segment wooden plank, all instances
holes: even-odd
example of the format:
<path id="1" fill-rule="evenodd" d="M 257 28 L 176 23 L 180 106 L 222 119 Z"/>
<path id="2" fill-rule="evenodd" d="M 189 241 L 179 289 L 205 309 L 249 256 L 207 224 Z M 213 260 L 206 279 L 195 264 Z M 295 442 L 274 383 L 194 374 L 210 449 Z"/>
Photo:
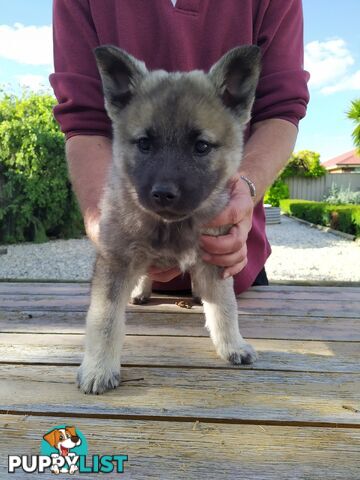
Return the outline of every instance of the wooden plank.
<path id="1" fill-rule="evenodd" d="M 282 298 L 321 299 L 326 300 L 331 296 L 332 298 L 349 299 L 357 299 L 360 292 L 360 287 L 340 286 L 335 287 L 329 286 L 316 286 L 280 285 L 271 285 L 269 286 L 260 286 L 252 287 L 241 295 L 241 297 L 248 298 L 258 298 L 263 295 L 268 296 L 273 296 L 277 298 Z M 37 282 L 33 283 L 23 282 L 0 282 L 0 295 L 5 294 L 20 295 L 18 294 L 31 295 L 80 295 L 84 295 L 88 294 L 90 288 L 90 284 L 86 282 L 81 283 L 75 282 L 58 283 L 48 282 Z"/>
<path id="2" fill-rule="evenodd" d="M 326 301 L 311 301 L 261 298 L 257 299 L 248 298 L 238 299 L 238 310 L 240 314 L 263 315 L 311 316 L 316 317 L 320 316 L 343 317 L 360 318 L 360 301 L 354 301 L 346 300 L 342 301 L 330 299 Z M 52 296 L 2 295 L 0 298 L 0 307 L 3 311 L 36 310 L 71 311 L 86 311 L 89 304 L 89 297 L 80 295 L 78 296 L 62 296 L 58 295 Z M 202 311 L 202 307 L 195 305 L 190 309 L 183 309 L 178 307 L 175 302 L 183 297 L 159 297 L 157 298 L 151 298 L 149 304 L 143 306 L 133 305 L 128 306 L 129 311 L 145 312 L 150 311 L 159 313 L 163 312 L 186 313 L 195 314 Z"/>
<path id="3" fill-rule="evenodd" d="M 40 439 L 49 429 L 64 423 L 71 424 L 81 431 L 87 440 L 89 455 L 128 454 L 128 460 L 125 464 L 125 473 L 118 477 L 132 480 L 155 479 L 177 480 L 190 479 L 231 479 L 262 480 L 314 479 L 339 480 L 359 478 L 360 462 L 360 429 L 281 427 L 277 426 L 216 424 L 200 422 L 196 423 L 165 421 L 121 420 L 89 418 L 70 418 L 0 415 L 0 422 L 0 474 L 1 478 L 7 478 L 6 458 L 11 454 L 35 455 L 39 453 Z M 13 478 L 28 478 L 29 474 L 12 474 Z M 40 478 L 49 479 L 54 477 L 49 474 L 42 474 Z M 94 475 L 81 474 L 81 478 L 92 479 Z"/>
<path id="4" fill-rule="evenodd" d="M 156 417 L 182 419 L 218 419 L 236 422 L 255 422 L 296 424 L 352 426 L 360 424 L 360 376 L 355 374 L 254 371 L 242 369 L 232 369 L 160 368 L 126 367 L 122 369 L 122 386 L 103 395 L 85 395 L 75 387 L 76 368 L 72 366 L 8 365 L 0 365 L 0 413 L 35 413 L 77 416 L 88 415 L 122 418 L 126 416 Z"/>
<path id="5" fill-rule="evenodd" d="M 88 295 L 90 291 L 90 285 L 88 282 L 80 283 L 69 283 L 41 282 L 37 283 L 5 282 L 0 282 L 0 295 L 71 295 Z"/>
<path id="6" fill-rule="evenodd" d="M 258 361 L 251 368 L 257 370 L 265 370 L 329 372 L 360 373 L 360 342 L 347 343 L 343 342 L 329 342 L 249 339 L 250 343 L 255 347 L 259 355 Z M 210 338 L 177 337 L 168 337 L 165 342 L 162 337 L 152 336 L 132 336 L 127 334 L 121 364 L 129 366 L 169 366 L 223 368 L 238 368 L 217 357 L 214 347 Z M 49 334 L 38 335 L 30 334 L 3 334 L 0 346 L 0 355 L 1 363 L 29 363 L 78 365 L 81 361 L 84 339 L 83 335 L 64 335 L 60 334 L 55 337 Z"/>
<path id="7" fill-rule="evenodd" d="M 239 323 L 243 336 L 250 338 L 265 338 L 303 340 L 346 341 L 360 341 L 360 320 L 351 318 L 313 317 L 296 316 L 292 317 L 259 315 L 257 316 L 239 315 Z M 63 334 L 67 333 L 80 334 L 84 333 L 85 317 L 85 312 L 56 312 L 50 311 L 0 312 L 0 332 L 17 333 L 42 333 Z M 175 313 L 139 312 L 127 312 L 127 333 L 139 335 L 170 335 L 193 336 L 208 336 L 208 332 L 204 327 L 204 314 L 179 315 Z"/>

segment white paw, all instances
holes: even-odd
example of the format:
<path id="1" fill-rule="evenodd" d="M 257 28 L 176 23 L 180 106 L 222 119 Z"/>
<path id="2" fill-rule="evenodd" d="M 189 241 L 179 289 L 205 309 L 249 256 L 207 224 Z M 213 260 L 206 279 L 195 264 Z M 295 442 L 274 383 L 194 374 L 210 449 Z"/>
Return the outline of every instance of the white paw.
<path id="1" fill-rule="evenodd" d="M 142 305 L 148 303 L 151 295 L 141 294 L 140 295 L 131 297 L 131 303 L 135 305 Z"/>
<path id="2" fill-rule="evenodd" d="M 71 474 L 73 474 L 78 471 L 78 467 L 75 465 L 71 465 L 69 472 Z"/>
<path id="3" fill-rule="evenodd" d="M 257 354 L 255 350 L 249 343 L 244 342 L 240 342 L 236 345 L 223 345 L 217 349 L 219 356 L 225 360 L 227 360 L 234 365 L 239 365 L 241 364 L 246 365 L 254 363 L 258 358 Z"/>
<path id="4" fill-rule="evenodd" d="M 116 368 L 111 366 L 89 363 L 84 361 L 78 370 L 77 379 L 78 386 L 84 393 L 101 394 L 108 390 L 116 388 L 120 383 L 120 367 Z"/>

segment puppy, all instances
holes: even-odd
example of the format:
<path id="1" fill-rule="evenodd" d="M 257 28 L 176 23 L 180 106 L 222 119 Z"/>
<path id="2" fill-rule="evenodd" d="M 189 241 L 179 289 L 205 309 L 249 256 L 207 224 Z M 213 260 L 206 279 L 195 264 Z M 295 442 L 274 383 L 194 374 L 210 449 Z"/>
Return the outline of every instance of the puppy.
<path id="1" fill-rule="evenodd" d="M 207 230 L 202 227 L 219 213 L 227 204 L 230 196 L 228 182 L 240 166 L 243 150 L 243 132 L 249 120 L 260 70 L 260 52 L 257 46 L 242 46 L 233 49 L 226 54 L 206 73 L 199 71 L 169 73 L 162 70 L 148 71 L 144 63 L 114 46 L 100 46 L 94 51 L 102 81 L 106 108 L 113 125 L 113 160 L 101 206 L 100 239 L 91 287 L 91 301 L 87 317 L 85 355 L 78 373 L 78 384 L 83 392 L 99 394 L 120 384 L 120 358 L 125 329 L 125 307 L 131 295 L 133 303 L 144 303 L 150 298 L 152 282 L 146 274 L 149 265 L 167 268 L 178 265 L 183 272 L 190 271 L 195 295 L 201 298 L 204 308 L 206 324 L 218 355 L 234 364 L 250 364 L 256 359 L 256 352 L 241 336 L 238 325 L 237 304 L 233 289 L 233 278 L 221 279 L 221 268 L 201 261 L 198 237 L 203 233 L 220 235 L 228 232 L 231 226 Z"/>
<path id="2" fill-rule="evenodd" d="M 45 440 L 53 447 L 57 449 L 59 453 L 50 455 L 54 458 L 61 456 L 67 458 L 75 456 L 75 453 L 70 452 L 71 449 L 81 444 L 81 440 L 77 435 L 75 427 L 69 426 L 64 427 L 66 428 L 55 429 L 43 436 L 44 440 Z M 56 474 L 63 473 L 68 473 L 72 474 L 79 470 L 78 469 L 77 465 L 71 465 L 68 471 L 68 467 L 60 468 L 56 464 L 51 467 L 51 472 Z"/>

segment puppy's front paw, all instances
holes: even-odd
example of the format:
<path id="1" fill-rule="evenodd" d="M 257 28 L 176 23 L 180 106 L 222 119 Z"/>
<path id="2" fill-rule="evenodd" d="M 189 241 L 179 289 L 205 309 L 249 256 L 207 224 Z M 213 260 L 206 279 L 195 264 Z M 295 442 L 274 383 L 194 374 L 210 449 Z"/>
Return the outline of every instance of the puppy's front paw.
<path id="1" fill-rule="evenodd" d="M 229 353 L 228 358 L 229 362 L 234 365 L 238 365 L 242 364 L 246 365 L 254 363 L 257 359 L 257 354 L 253 347 L 249 343 L 244 342 L 236 350 Z"/>
<path id="2" fill-rule="evenodd" d="M 257 354 L 253 347 L 249 344 L 243 341 L 239 341 L 237 342 L 227 342 L 223 341 L 216 344 L 216 350 L 218 354 L 222 359 L 227 360 L 234 365 L 246 364 L 250 364 L 254 362 L 257 358 Z"/>
<path id="3" fill-rule="evenodd" d="M 131 303 L 135 305 L 142 305 L 148 303 L 150 298 L 150 294 L 149 296 L 145 294 L 139 294 L 141 295 L 133 296 L 131 298 Z"/>
<path id="4" fill-rule="evenodd" d="M 198 305 L 203 305 L 203 304 L 202 300 L 200 296 L 193 295 L 193 297 L 192 298 L 194 303 Z"/>
<path id="5" fill-rule="evenodd" d="M 94 394 L 101 394 L 108 390 L 116 388 L 120 383 L 120 369 L 117 370 L 113 368 L 102 365 L 90 365 L 84 362 L 83 363 L 78 370 L 77 379 L 78 386 L 85 394 L 89 393 Z"/>

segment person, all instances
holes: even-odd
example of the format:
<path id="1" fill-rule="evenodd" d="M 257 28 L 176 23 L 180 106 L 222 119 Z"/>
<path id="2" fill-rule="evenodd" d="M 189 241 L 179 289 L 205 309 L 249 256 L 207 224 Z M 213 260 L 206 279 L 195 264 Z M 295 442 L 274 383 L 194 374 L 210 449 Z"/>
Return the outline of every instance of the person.
<path id="1" fill-rule="evenodd" d="M 113 44 L 144 61 L 148 69 L 163 69 L 169 71 L 208 70 L 225 52 L 236 46 L 244 44 L 258 44 L 262 54 L 262 69 L 250 122 L 246 131 L 244 157 L 237 176 L 232 180 L 230 204 L 212 221 L 211 226 L 233 224 L 228 234 L 217 237 L 202 235 L 200 241 L 204 261 L 223 267 L 223 276 L 233 276 L 235 293 L 240 293 L 254 284 L 268 284 L 264 266 L 271 250 L 265 231 L 265 217 L 262 197 L 286 163 L 294 147 L 299 121 L 304 117 L 309 98 L 307 86 L 308 74 L 303 68 L 303 20 L 301 0 L 180 0 L 106 0 L 55 0 L 53 5 L 54 55 L 55 72 L 49 78 L 58 101 L 54 114 L 66 136 L 66 154 L 71 182 L 83 214 L 87 234 L 96 245 L 98 238 L 99 204 L 111 158 L 111 125 L 105 111 L 101 84 L 93 53 L 95 47 L 102 44 Z M 164 271 L 152 267 L 149 272 L 154 280 L 154 289 L 176 290 L 190 287 L 189 278 L 180 276 L 177 268 Z M 256 196 L 252 198 L 252 184 L 256 189 Z"/>

